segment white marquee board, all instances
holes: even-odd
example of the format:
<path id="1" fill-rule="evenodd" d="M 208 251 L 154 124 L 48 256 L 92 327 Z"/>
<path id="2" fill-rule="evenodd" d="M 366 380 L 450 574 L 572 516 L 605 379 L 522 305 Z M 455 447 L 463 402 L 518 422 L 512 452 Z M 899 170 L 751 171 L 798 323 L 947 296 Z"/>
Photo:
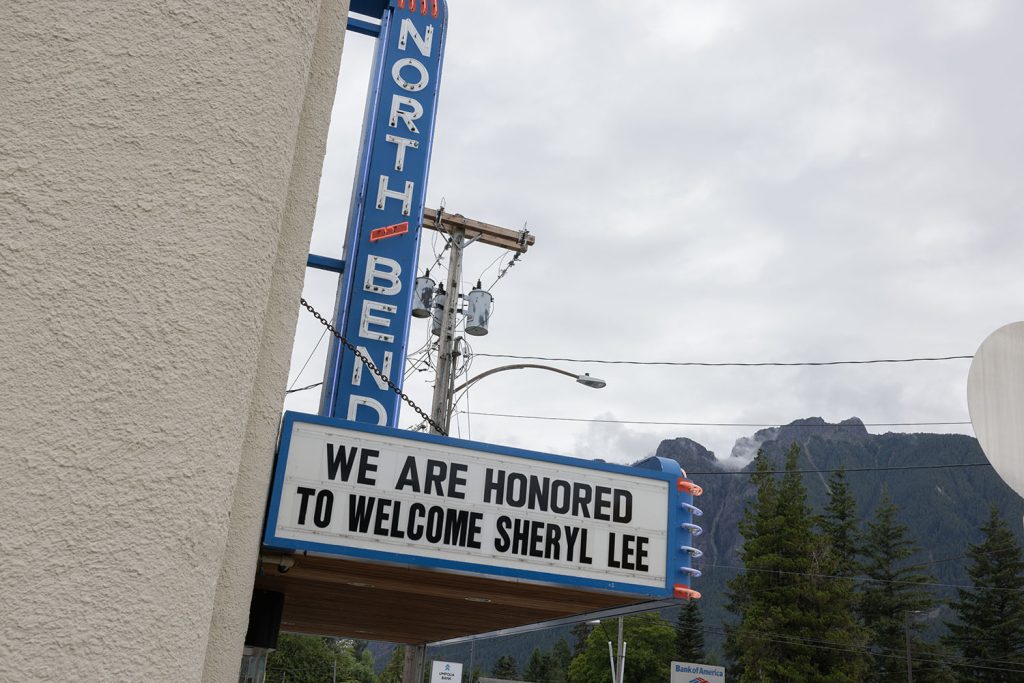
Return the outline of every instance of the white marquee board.
<path id="1" fill-rule="evenodd" d="M 292 413 L 285 417 L 264 542 L 265 546 L 470 571 L 651 595 L 671 594 L 669 563 L 678 564 L 672 545 L 679 544 L 676 475 L 524 451 Z"/>

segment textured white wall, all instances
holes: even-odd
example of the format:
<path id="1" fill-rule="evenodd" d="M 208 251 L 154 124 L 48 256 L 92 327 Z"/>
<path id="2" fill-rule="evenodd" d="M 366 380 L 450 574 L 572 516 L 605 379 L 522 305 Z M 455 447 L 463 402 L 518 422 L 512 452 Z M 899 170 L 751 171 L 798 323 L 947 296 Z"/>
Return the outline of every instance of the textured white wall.
<path id="1" fill-rule="evenodd" d="M 258 547 L 258 538 L 340 52 L 347 4 L 336 0 L 167 0 L 152 2 L 14 0 L 0 3 L 0 558 L 0 680 L 177 681 L 235 681 Z"/>

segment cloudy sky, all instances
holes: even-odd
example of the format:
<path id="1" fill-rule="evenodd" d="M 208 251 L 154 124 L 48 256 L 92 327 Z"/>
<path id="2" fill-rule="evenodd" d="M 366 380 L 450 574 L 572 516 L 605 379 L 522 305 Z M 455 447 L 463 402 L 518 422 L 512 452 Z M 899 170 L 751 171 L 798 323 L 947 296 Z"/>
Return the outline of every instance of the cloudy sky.
<path id="1" fill-rule="evenodd" d="M 469 339 L 476 353 L 635 361 L 784 362 L 969 355 L 999 326 L 1024 318 L 1024 187 L 1024 92 L 1017 72 L 1024 61 L 1024 3 L 995 0 L 759 0 L 588 2 L 449 0 L 450 24 L 427 205 L 510 228 L 528 227 L 538 242 L 492 289 L 496 302 L 489 336 Z M 812 415 L 834 422 L 856 415 L 868 423 L 965 422 L 968 360 L 894 365 L 778 368 L 711 368 L 549 363 L 606 379 L 608 387 L 592 391 L 554 373 L 527 370 L 501 373 L 480 382 L 463 401 L 453 436 L 623 463 L 652 453 L 662 439 L 687 435 L 727 458 L 736 439 L 757 427 L 644 425 L 630 421 L 773 425 Z M 373 40 L 348 34 L 311 250 L 340 257 Z M 300 314 L 291 378 L 296 387 L 321 380 L 325 342 L 299 375 L 322 333 L 314 319 Z M 476 244 L 467 250 L 464 282 L 492 284 L 510 254 Z M 306 297 L 325 313 L 333 308 L 333 278 L 307 270 Z M 432 374 L 416 372 L 405 383 L 416 402 L 429 407 Z M 287 407 L 315 413 L 319 394 L 314 390 L 290 395 Z M 969 424 L 931 427 L 876 426 L 870 431 L 971 431 Z M 421 271 L 442 246 L 428 231 L 422 240 Z M 515 360 L 477 356 L 469 376 Z M 416 320 L 410 352 L 427 342 L 427 326 Z M 573 418 L 578 422 L 488 416 L 481 413 Z M 405 409 L 401 427 L 419 421 Z"/>

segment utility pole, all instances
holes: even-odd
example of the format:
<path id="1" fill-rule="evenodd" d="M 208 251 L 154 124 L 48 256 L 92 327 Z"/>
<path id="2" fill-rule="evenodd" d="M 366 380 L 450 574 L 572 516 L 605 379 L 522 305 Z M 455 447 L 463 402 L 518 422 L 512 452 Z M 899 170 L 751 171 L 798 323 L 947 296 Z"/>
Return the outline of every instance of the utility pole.
<path id="1" fill-rule="evenodd" d="M 467 218 L 457 214 L 447 214 L 443 210 L 424 208 L 422 227 L 450 235 L 451 250 L 446 289 L 444 295 L 439 333 L 437 369 L 431 409 L 431 420 L 447 432 L 450 424 L 455 371 L 456 347 L 456 314 L 459 309 L 459 287 L 461 280 L 463 253 L 465 248 L 476 241 L 524 254 L 536 239 L 526 231 L 516 231 Z M 405 645 L 405 660 L 402 683 L 420 683 L 424 673 L 426 645 Z M 431 426 L 431 433 L 439 433 L 436 427 Z"/>
<path id="2" fill-rule="evenodd" d="M 623 638 L 623 617 L 619 616 L 618 619 L 618 672 L 615 683 L 624 683 L 624 672 L 626 652 L 626 644 Z"/>
<path id="3" fill-rule="evenodd" d="M 451 248 L 447 284 L 444 296 L 440 330 L 438 342 L 438 355 L 436 376 L 432 402 L 431 420 L 447 432 L 450 424 L 450 390 L 453 385 L 455 357 L 456 312 L 458 308 L 458 293 L 461 277 L 463 251 L 465 247 L 465 229 L 458 225 L 451 233 Z M 439 433 L 438 429 L 432 426 L 431 433 Z"/>
<path id="4" fill-rule="evenodd" d="M 444 295 L 438 344 L 438 355 L 436 377 L 432 401 L 431 419 L 447 432 L 450 425 L 456 360 L 457 356 L 456 315 L 459 309 L 459 287 L 461 280 L 463 253 L 466 247 L 477 241 L 521 254 L 536 242 L 535 238 L 526 231 L 516 231 L 467 218 L 457 214 L 449 214 L 428 208 L 424 210 L 423 228 L 436 230 L 450 236 L 450 254 L 446 289 Z M 431 427 L 431 433 L 439 433 L 435 427 Z"/>

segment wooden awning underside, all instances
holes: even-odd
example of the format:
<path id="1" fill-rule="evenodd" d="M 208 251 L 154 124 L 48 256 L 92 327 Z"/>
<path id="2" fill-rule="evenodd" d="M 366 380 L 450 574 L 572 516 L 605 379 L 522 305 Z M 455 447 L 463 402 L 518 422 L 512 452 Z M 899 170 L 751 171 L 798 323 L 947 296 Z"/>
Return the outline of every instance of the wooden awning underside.
<path id="1" fill-rule="evenodd" d="M 261 569 L 255 587 L 285 593 L 281 631 L 402 643 L 430 643 L 640 604 L 640 599 L 634 596 L 568 588 L 386 564 L 297 554 L 288 556 L 295 564 L 282 574 L 277 556 L 261 558 Z"/>

